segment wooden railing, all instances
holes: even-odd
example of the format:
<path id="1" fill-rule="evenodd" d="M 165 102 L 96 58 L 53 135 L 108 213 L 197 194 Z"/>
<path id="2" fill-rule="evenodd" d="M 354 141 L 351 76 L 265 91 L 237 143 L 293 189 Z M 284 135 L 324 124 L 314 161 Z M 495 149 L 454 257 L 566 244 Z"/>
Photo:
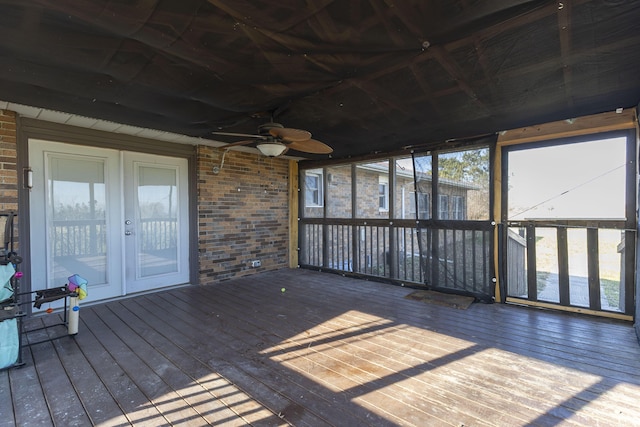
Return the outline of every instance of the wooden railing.
<path id="1" fill-rule="evenodd" d="M 66 220 L 64 221 L 54 221 L 51 238 L 53 256 L 57 257 L 72 256 L 85 256 L 104 255 L 107 250 L 107 231 L 106 220 Z M 177 247 L 177 220 L 173 219 L 154 218 L 140 221 L 140 229 L 137 233 L 139 240 L 140 250 L 145 251 L 159 250 Z"/>
<path id="2" fill-rule="evenodd" d="M 178 234 L 177 225 L 177 220 L 174 218 L 165 219 L 157 218 L 152 219 L 145 219 L 140 221 L 140 235 L 141 233 L 140 247 L 142 251 L 153 251 L 178 247 L 177 246 L 177 238 Z"/>
<path id="3" fill-rule="evenodd" d="M 303 219 L 301 226 L 300 264 L 309 267 L 320 267 L 328 269 L 415 283 L 423 283 L 423 263 L 421 263 L 417 231 L 414 221 L 360 220 L 339 220 Z"/>
<path id="4" fill-rule="evenodd" d="M 430 221 L 421 228 L 423 255 L 425 255 L 426 266 L 425 278 L 427 285 L 436 290 L 472 295 L 484 301 L 492 301 L 495 295 L 495 277 L 493 257 L 493 238 L 495 225 L 488 221 Z"/>
<path id="5" fill-rule="evenodd" d="M 52 253 L 54 257 L 75 256 L 87 256 L 100 255 L 105 253 L 107 249 L 107 239 L 106 224 L 104 220 L 66 220 L 64 221 L 53 221 L 52 236 Z"/>
<path id="6" fill-rule="evenodd" d="M 520 299 L 532 302 L 599 311 L 609 311 L 632 315 L 634 308 L 633 295 L 635 248 L 624 244 L 626 240 L 635 241 L 635 231 L 627 228 L 624 220 L 530 220 L 526 221 L 509 222 L 505 239 L 506 255 L 504 259 L 507 297 L 511 299 Z"/>
<path id="7" fill-rule="evenodd" d="M 507 253 L 508 253 L 506 269 L 508 286 L 510 295 L 527 295 L 527 283 L 525 263 L 526 257 L 526 240 L 524 236 L 508 228 L 507 243 Z"/>
<path id="8" fill-rule="evenodd" d="M 319 219 L 305 218 L 300 221 L 300 254 L 299 259 L 301 266 L 341 271 L 359 275 L 384 278 L 398 282 L 423 285 L 432 288 L 439 288 L 477 295 L 482 298 L 491 299 L 494 292 L 492 255 L 493 227 L 484 222 L 460 221 L 370 220 L 348 219 Z"/>

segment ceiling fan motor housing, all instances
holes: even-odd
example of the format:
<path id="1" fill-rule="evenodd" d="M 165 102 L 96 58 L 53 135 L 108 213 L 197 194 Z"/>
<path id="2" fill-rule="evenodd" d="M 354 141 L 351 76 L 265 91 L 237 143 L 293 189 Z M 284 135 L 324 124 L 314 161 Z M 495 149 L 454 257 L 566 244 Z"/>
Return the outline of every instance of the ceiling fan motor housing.
<path id="1" fill-rule="evenodd" d="M 270 131 L 272 129 L 277 128 L 281 129 L 285 127 L 283 125 L 278 123 L 270 122 L 271 123 L 266 123 L 258 126 L 258 131 L 259 135 L 264 136 L 266 137 L 271 136 Z"/>

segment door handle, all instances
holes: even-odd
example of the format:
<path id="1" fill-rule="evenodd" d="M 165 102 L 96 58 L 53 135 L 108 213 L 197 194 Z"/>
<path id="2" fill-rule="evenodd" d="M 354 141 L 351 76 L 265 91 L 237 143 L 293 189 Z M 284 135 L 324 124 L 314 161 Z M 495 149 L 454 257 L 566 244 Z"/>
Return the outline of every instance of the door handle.
<path id="1" fill-rule="evenodd" d="M 128 235 L 132 235 L 132 232 L 130 231 L 125 231 L 125 235 L 130 236 Z"/>

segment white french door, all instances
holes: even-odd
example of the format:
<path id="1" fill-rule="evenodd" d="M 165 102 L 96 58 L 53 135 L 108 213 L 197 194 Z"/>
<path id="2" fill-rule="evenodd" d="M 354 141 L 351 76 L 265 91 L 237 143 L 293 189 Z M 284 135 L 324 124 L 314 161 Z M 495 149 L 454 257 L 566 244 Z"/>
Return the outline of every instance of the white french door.
<path id="1" fill-rule="evenodd" d="M 187 282 L 189 278 L 188 257 L 188 227 L 187 160 L 145 154 L 125 152 L 123 156 L 125 189 L 123 193 L 124 199 L 124 251 L 125 281 L 127 292 L 138 292 Z"/>
<path id="2" fill-rule="evenodd" d="M 32 289 L 42 289 L 63 286 L 71 274 L 78 274 L 89 281 L 89 302 L 189 282 L 188 235 L 187 160 L 183 159 L 37 140 L 29 140 L 29 159 L 33 174 L 33 186 L 30 197 L 31 267 Z"/>

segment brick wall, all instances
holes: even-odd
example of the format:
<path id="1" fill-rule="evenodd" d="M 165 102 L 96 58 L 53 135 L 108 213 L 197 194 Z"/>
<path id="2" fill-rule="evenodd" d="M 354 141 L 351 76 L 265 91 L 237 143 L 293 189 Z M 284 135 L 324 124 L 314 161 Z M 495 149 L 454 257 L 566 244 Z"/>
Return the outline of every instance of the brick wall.
<path id="1" fill-rule="evenodd" d="M 5 110 L 0 110 L 0 212 L 12 211 L 17 212 L 18 202 L 18 191 L 17 184 L 18 180 L 17 173 L 16 142 L 17 144 L 16 119 L 16 113 Z"/>
<path id="2" fill-rule="evenodd" d="M 222 150 L 204 146 L 198 146 L 198 203 L 199 233 L 198 242 L 200 262 L 200 283 L 205 284 L 220 280 L 288 266 L 288 160 L 268 158 L 248 153 L 231 151 L 226 155 L 224 165 L 218 174 L 213 173 L 213 167 L 220 165 Z M 249 261 L 257 259 L 262 262 L 262 267 L 252 268 Z"/>
<path id="3" fill-rule="evenodd" d="M 379 205 L 379 179 L 382 174 L 378 171 L 372 171 L 364 169 L 356 169 L 356 176 L 357 207 L 356 218 L 376 218 L 380 219 L 389 218 L 389 212 L 385 210 L 380 210 Z"/>
<path id="4" fill-rule="evenodd" d="M 325 170 L 328 175 L 327 204 L 327 218 L 352 218 L 352 192 L 351 165 L 346 166 L 329 167 Z"/>

